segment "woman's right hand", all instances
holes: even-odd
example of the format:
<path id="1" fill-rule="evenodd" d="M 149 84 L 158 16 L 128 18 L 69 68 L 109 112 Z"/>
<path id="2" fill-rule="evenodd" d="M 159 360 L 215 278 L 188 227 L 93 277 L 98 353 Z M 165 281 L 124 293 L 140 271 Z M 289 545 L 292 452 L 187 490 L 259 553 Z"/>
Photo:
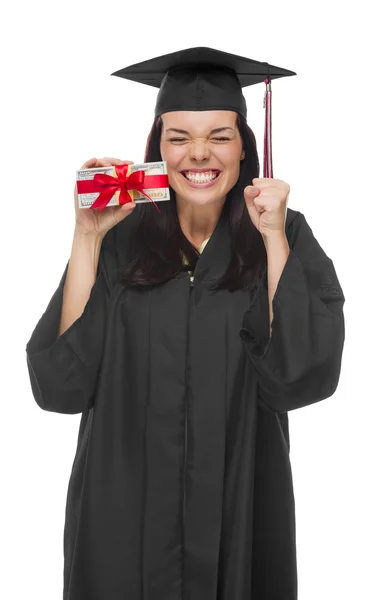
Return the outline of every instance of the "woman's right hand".
<path id="1" fill-rule="evenodd" d="M 97 208 L 92 209 L 88 208 L 79 208 L 78 201 L 77 184 L 75 184 L 74 196 L 75 204 L 75 230 L 84 234 L 93 234 L 103 238 L 110 229 L 116 225 L 132 212 L 136 206 L 134 202 L 113 206 L 105 207 L 100 213 Z M 123 161 L 115 158 L 105 157 L 101 159 L 91 158 L 79 168 L 82 169 L 125 164 L 134 164 L 133 161 Z"/>

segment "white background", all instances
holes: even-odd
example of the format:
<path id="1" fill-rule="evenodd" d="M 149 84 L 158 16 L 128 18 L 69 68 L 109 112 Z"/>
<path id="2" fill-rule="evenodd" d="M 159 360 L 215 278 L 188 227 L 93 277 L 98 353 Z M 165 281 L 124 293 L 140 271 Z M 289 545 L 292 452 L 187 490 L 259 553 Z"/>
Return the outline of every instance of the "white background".
<path id="1" fill-rule="evenodd" d="M 339 388 L 330 399 L 289 413 L 292 463 L 296 505 L 299 600 L 371 599 L 371 460 L 371 344 L 370 269 L 372 225 L 371 202 L 371 162 L 370 73 L 367 58 L 371 51 L 366 2 L 235 2 L 207 5 L 200 2 L 112 2 L 107 4 L 77 0 L 70 4 L 37 1 L 7 4 L 1 24 L 1 214 L 2 343 L 1 434 L 1 560 L 0 597 L 7 599 L 61 600 L 62 596 L 63 534 L 67 488 L 76 446 L 80 416 L 42 412 L 33 399 L 26 366 L 25 345 L 58 284 L 70 254 L 74 224 L 73 191 L 76 171 L 88 158 L 110 156 L 142 162 L 158 90 L 109 75 L 116 70 L 151 57 L 193 46 L 209 46 L 295 71 L 297 76 L 273 80 L 273 176 L 291 184 L 289 206 L 304 213 L 319 243 L 333 261 L 345 295 L 346 338 Z M 249 123 L 257 138 L 262 173 L 264 118 L 264 83 L 245 89 Z"/>

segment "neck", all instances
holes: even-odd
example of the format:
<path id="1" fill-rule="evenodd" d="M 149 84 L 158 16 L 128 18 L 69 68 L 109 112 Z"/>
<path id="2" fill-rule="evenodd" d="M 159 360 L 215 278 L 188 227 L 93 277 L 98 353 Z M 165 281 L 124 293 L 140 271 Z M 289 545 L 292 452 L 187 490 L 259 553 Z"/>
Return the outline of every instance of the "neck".
<path id="1" fill-rule="evenodd" d="M 176 197 L 178 218 L 181 228 L 186 238 L 198 248 L 199 248 L 206 239 L 210 238 L 220 218 L 224 204 L 225 199 L 218 203 L 214 202 L 206 205 L 193 204 L 178 197 Z"/>

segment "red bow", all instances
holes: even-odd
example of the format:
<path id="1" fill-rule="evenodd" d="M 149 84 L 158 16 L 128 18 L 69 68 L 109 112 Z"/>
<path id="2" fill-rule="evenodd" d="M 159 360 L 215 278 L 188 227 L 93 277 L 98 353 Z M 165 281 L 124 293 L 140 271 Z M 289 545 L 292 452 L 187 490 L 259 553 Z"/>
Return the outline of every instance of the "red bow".
<path id="1" fill-rule="evenodd" d="M 77 182 L 78 190 L 79 193 L 88 193 L 101 192 L 89 209 L 97 208 L 100 213 L 106 206 L 114 194 L 116 190 L 120 190 L 119 203 L 120 205 L 133 201 L 127 190 L 135 190 L 139 191 L 152 201 L 159 213 L 159 208 L 150 196 L 145 193 L 144 189 L 168 187 L 168 177 L 166 174 L 156 175 L 146 175 L 145 170 L 139 170 L 127 176 L 128 164 L 123 164 L 114 166 L 117 177 L 113 177 L 107 174 L 100 173 L 96 173 L 92 180 L 82 180 Z"/>

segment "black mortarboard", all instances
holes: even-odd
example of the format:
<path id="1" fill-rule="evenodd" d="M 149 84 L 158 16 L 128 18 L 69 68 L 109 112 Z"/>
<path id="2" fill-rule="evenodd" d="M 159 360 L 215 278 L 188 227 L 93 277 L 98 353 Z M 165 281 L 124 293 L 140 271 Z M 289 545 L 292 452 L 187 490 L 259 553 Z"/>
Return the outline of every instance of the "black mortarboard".
<path id="1" fill-rule="evenodd" d="M 246 120 L 248 108 L 241 88 L 261 82 L 266 83 L 265 104 L 264 177 L 273 177 L 272 160 L 272 138 L 271 125 L 272 121 L 271 104 L 271 80 L 296 74 L 297 73 L 262 62 L 206 47 L 195 47 L 156 57 L 121 69 L 111 74 L 144 84 L 159 88 L 155 109 L 155 117 L 170 111 L 230 110 L 237 112 Z"/>

